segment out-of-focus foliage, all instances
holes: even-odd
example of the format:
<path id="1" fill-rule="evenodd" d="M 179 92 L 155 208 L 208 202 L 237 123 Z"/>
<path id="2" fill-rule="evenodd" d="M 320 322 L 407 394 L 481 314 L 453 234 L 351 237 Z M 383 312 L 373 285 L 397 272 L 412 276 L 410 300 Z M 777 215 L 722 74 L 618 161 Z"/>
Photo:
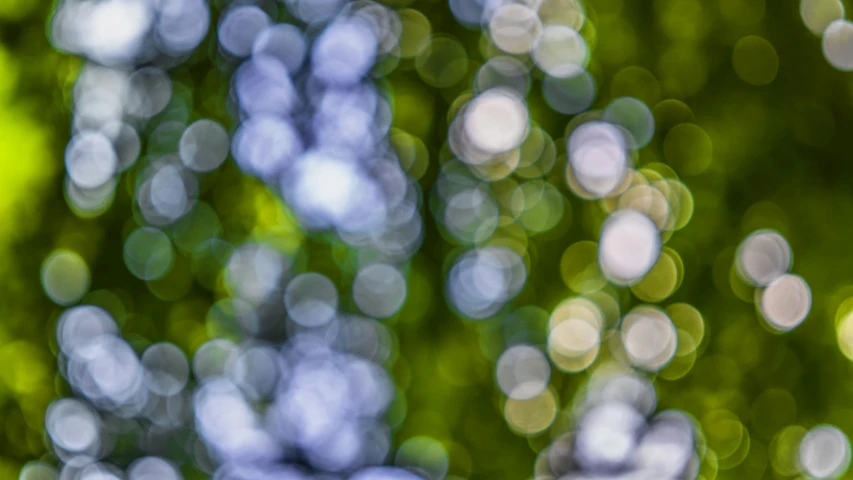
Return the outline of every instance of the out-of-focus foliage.
<path id="1" fill-rule="evenodd" d="M 420 249 L 406 266 L 405 303 L 384 322 L 393 337 L 394 358 L 388 362 L 398 393 L 386 416 L 394 431 L 391 464 L 417 465 L 435 478 L 545 478 L 599 467 L 570 435 L 574 427 L 607 415 L 626 420 L 632 433 L 663 421 L 697 423 L 697 469 L 702 479 L 792 478 L 819 470 L 814 452 L 837 453 L 839 466 L 850 458 L 846 436 L 853 434 L 853 286 L 850 282 L 853 200 L 850 131 L 853 127 L 853 55 L 842 3 L 833 0 L 772 3 L 766 0 L 589 0 L 582 2 L 550 0 L 538 14 L 547 24 L 568 27 L 550 30 L 557 54 L 530 53 L 525 36 L 543 25 L 523 23 L 525 10 L 498 13 L 487 25 L 468 22 L 475 0 L 386 0 L 401 20 L 397 47 L 375 67 L 394 114 L 389 137 L 408 176 L 419 184 L 424 225 Z M 77 215 L 64 199 L 63 151 L 69 138 L 72 89 L 82 62 L 53 50 L 45 38 L 50 5 L 24 0 L 0 2 L 0 413 L 0 478 L 15 478 L 24 462 L 39 458 L 55 465 L 43 424 L 49 402 L 72 392 L 55 367 L 57 322 L 65 305 L 100 304 L 118 320 L 124 339 L 140 352 L 156 342 L 171 342 L 190 358 L 209 340 L 234 334 L 217 328 L 209 312 L 235 288 L 219 275 L 221 257 L 211 254 L 212 268 L 193 269 L 193 255 L 181 250 L 166 278 L 150 279 L 125 267 L 125 242 L 141 224 L 132 182 L 122 177 L 111 207 L 100 215 Z M 371 315 L 353 292 L 354 250 L 331 234 L 303 233 L 294 215 L 272 190 L 241 172 L 230 156 L 219 170 L 203 178 L 202 189 L 220 238 L 233 246 L 253 240 L 295 257 L 300 269 L 325 274 L 353 307 Z M 237 64 L 222 67 L 214 20 L 203 47 L 170 72 L 181 117 L 214 119 L 233 133 L 238 125 L 228 87 Z M 612 185 L 591 180 L 581 163 L 584 131 L 592 139 L 626 138 L 624 165 L 637 169 Z M 631 410 L 594 409 L 605 387 L 633 367 L 657 389 L 637 396 Z M 623 230 L 649 237 L 649 265 L 612 260 Z M 474 294 L 464 268 L 487 268 L 502 264 L 505 283 Z M 41 278 L 50 273 L 79 275 L 57 291 Z M 588 56 L 560 49 L 564 39 L 588 46 Z M 513 87 L 525 100 L 488 90 L 496 85 Z M 481 133 L 494 122 L 508 134 L 500 139 Z M 187 479 L 204 476 L 189 460 L 181 468 Z M 228 2 L 213 1 L 212 18 L 227 10 Z M 627 206 L 647 216 L 609 215 Z M 518 111 L 532 121 L 530 126 L 511 123 Z M 468 138 L 454 141 L 458 117 Z M 646 335 L 663 340 L 650 354 Z M 689 414 L 692 420 L 669 416 L 668 408 Z M 151 245 L 155 237 L 138 237 L 140 246 Z M 516 159 L 499 156 L 518 147 Z M 563 74 L 578 65 L 584 74 Z M 133 444 L 120 450 L 132 458 Z M 259 3 L 278 12 L 275 2 Z"/>

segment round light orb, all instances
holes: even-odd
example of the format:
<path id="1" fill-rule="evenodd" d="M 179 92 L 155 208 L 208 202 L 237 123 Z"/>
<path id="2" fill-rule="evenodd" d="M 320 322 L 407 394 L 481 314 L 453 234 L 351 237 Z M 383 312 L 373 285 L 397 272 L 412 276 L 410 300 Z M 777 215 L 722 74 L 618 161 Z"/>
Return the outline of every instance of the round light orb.
<path id="1" fill-rule="evenodd" d="M 851 459 L 851 448 L 848 437 L 836 427 L 829 425 L 820 425 L 807 432 L 800 442 L 799 451 L 799 464 L 803 473 L 815 479 L 833 479 L 842 476 L 848 469 Z"/>
<path id="2" fill-rule="evenodd" d="M 759 308 L 768 325 L 779 332 L 786 332 L 795 328 L 803 322 L 808 315 L 812 304 L 812 296 L 809 286 L 802 277 L 791 274 L 786 274 L 777 278 L 760 293 Z"/>
<path id="3" fill-rule="evenodd" d="M 498 384 L 504 394 L 513 399 L 520 400 L 529 400 L 541 394 L 547 387 L 550 377 L 550 366 L 544 354 L 537 348 L 527 345 L 516 345 L 506 350 L 498 359 L 496 373 Z"/>
<path id="4" fill-rule="evenodd" d="M 756 287 L 764 287 L 768 285 L 790 269 L 792 262 L 792 253 L 789 244 L 778 232 L 767 230 L 762 230 L 753 233 L 742 242 L 738 248 L 736 255 L 736 268 L 741 277 L 746 281 Z"/>
<path id="5" fill-rule="evenodd" d="M 580 196 L 590 196 L 594 198 L 603 198 L 614 192 L 623 182 L 629 171 L 630 160 L 624 135 L 618 127 L 606 122 L 588 122 L 575 129 L 571 134 L 567 143 L 569 184 L 577 183 L 584 192 L 576 191 Z"/>
<path id="6" fill-rule="evenodd" d="M 526 105 L 515 93 L 507 89 L 495 88 L 482 93 L 470 102 L 465 111 L 464 126 L 464 132 L 474 148 L 488 154 L 497 154 L 509 151 L 517 147 L 525 140 L 529 127 L 529 115 Z"/>
<path id="7" fill-rule="evenodd" d="M 624 209 L 615 212 L 609 216 L 602 226 L 599 248 L 599 266 L 606 277 L 612 282 L 618 285 L 629 285 L 640 281 L 656 263 L 661 251 L 661 241 L 660 234 L 654 222 L 647 216 L 634 210 Z"/>

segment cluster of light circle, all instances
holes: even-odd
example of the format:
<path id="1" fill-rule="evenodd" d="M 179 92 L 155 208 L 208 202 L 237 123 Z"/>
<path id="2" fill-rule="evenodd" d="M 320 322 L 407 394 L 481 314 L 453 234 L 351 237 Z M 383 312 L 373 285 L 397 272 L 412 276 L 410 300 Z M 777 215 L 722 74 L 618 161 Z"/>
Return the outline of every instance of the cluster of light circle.
<path id="1" fill-rule="evenodd" d="M 588 383 L 575 398 L 571 407 L 572 429 L 556 438 L 550 445 L 539 453 L 535 469 L 536 477 L 584 479 L 607 478 L 651 478 L 673 480 L 679 478 L 697 478 L 701 461 L 701 436 L 693 419 L 682 412 L 671 410 L 657 412 L 657 397 L 654 386 L 646 377 L 631 372 L 616 364 L 602 364 L 594 370 Z"/>
<path id="2" fill-rule="evenodd" d="M 431 205 L 448 239 L 467 248 L 451 266 L 446 284 L 448 301 L 461 315 L 478 320 L 495 316 L 521 290 L 528 275 L 524 236 L 549 230 L 560 221 L 566 201 L 555 187 L 543 179 L 558 161 L 554 141 L 532 122 L 524 99 L 531 84 L 525 60 L 543 73 L 542 94 L 547 104 L 559 113 L 576 115 L 587 111 L 596 97 L 595 82 L 586 69 L 590 51 L 579 31 L 587 20 L 581 3 L 575 0 L 547 0 L 540 2 L 450 2 L 450 8 L 461 24 L 483 27 L 488 46 L 481 49 L 490 55 L 475 77 L 474 92 L 461 96 L 453 105 L 447 145 L 455 157 L 443 165 Z M 565 372 L 580 372 L 594 364 L 606 340 L 612 355 L 625 365 L 657 374 L 672 362 L 672 379 L 690 369 L 704 335 L 704 322 L 698 311 L 686 304 L 671 305 L 666 311 L 650 306 L 639 306 L 620 319 L 618 301 L 604 289 L 607 281 L 616 286 L 629 286 L 639 298 L 656 303 L 669 297 L 680 283 L 678 254 L 663 246 L 674 231 L 684 227 L 692 214 L 692 196 L 667 168 L 664 175 L 653 169 L 632 169 L 634 153 L 652 141 L 656 126 L 649 107 L 633 97 L 613 99 L 604 111 L 577 115 L 567 128 L 565 177 L 572 192 L 583 199 L 597 200 L 609 215 L 603 223 L 599 244 L 577 245 L 577 255 L 597 255 L 596 275 L 584 275 L 590 266 L 579 266 L 566 279 L 586 295 L 567 299 L 555 308 L 547 323 L 547 356 L 535 345 L 507 339 L 508 348 L 497 361 L 497 383 L 507 398 L 504 415 L 512 428 L 522 434 L 534 436 L 550 426 L 556 416 L 559 401 L 549 386 L 552 365 Z M 601 402 L 581 424 L 604 424 L 588 429 L 577 449 L 588 461 L 569 458 L 574 446 L 564 452 L 555 445 L 554 454 L 565 453 L 560 461 L 579 471 L 555 469 L 550 475 L 583 478 L 625 470 L 627 464 L 644 465 L 636 456 L 637 432 L 646 431 L 645 419 L 655 409 L 631 416 L 628 409 Z M 647 439 L 687 448 L 677 456 L 655 455 L 649 446 L 648 470 L 663 478 L 676 478 L 699 470 L 692 448 L 693 423 L 678 423 L 685 428 L 671 428 L 661 419 L 661 433 Z M 609 438 L 626 447 L 621 454 L 591 440 Z M 505 233 L 515 222 L 522 232 Z M 643 283 L 652 270 L 660 274 Z"/>
<path id="3" fill-rule="evenodd" d="M 800 16 L 807 29 L 812 33 L 821 37 L 822 41 L 822 51 L 827 61 L 834 67 L 843 71 L 853 71 L 853 24 L 845 18 L 845 6 L 840 0 L 800 0 Z"/>
<path id="4" fill-rule="evenodd" d="M 221 125 L 205 118 L 186 126 L 188 107 L 165 71 L 185 59 L 207 34 L 210 8 L 202 1 L 110 0 L 94 4 L 69 0 L 58 8 L 52 35 L 58 47 L 90 59 L 75 86 L 74 135 L 66 151 L 66 198 L 75 214 L 85 217 L 100 215 L 112 204 L 119 174 L 135 165 L 142 151 L 141 131 L 149 131 L 145 161 L 134 172 L 137 221 L 143 224 L 125 240 L 125 264 L 134 276 L 151 283 L 168 275 L 174 260 L 173 243 L 194 258 L 213 255 L 223 269 L 228 295 L 209 308 L 206 325 L 211 340 L 195 351 L 191 370 L 182 350 L 171 344 L 154 344 L 139 358 L 108 312 L 91 304 L 66 310 L 58 327 L 61 371 L 78 397 L 55 401 L 46 417 L 48 433 L 68 475 L 83 479 L 123 477 L 120 469 L 101 460 L 110 456 L 116 438 L 130 430 L 144 438 L 142 451 L 154 450 L 159 440 L 183 428 L 193 428 L 199 439 L 188 450 L 200 469 L 222 479 L 306 478 L 331 472 L 360 480 L 406 480 L 419 478 L 403 468 L 382 467 L 390 448 L 390 432 L 382 417 L 393 398 L 394 386 L 381 364 L 389 357 L 390 333 L 374 320 L 340 312 L 336 286 L 322 274 L 293 272 L 290 257 L 264 244 L 250 242 L 234 249 L 218 238 L 216 212 L 198 200 L 198 176 L 217 169 L 231 151 L 240 168 L 278 190 L 308 230 L 332 228 L 363 259 L 352 283 L 353 304 L 366 315 L 379 318 L 394 316 L 406 299 L 406 280 L 400 267 L 418 248 L 422 229 L 417 188 L 404 172 L 385 138 L 391 123 L 390 105 L 368 78 L 377 59 L 396 48 L 400 21 L 394 11 L 373 2 L 287 0 L 286 8 L 301 25 L 275 24 L 263 9 L 249 4 L 226 8 L 217 27 L 218 54 L 227 64 L 244 60 L 235 73 L 231 93 L 241 121 L 232 141 Z M 61 306 L 74 304 L 88 291 L 89 269 L 77 253 L 61 250 L 47 258 L 41 271 L 46 293 Z M 134 462 L 127 473 L 132 478 L 181 478 L 174 464 L 156 456 Z M 418 471 L 422 437 L 397 454 L 397 465 Z M 284 345 L 267 339 L 288 336 Z"/>
<path id="5" fill-rule="evenodd" d="M 789 273 L 793 263 L 792 251 L 786 239 L 776 231 L 768 230 L 759 230 L 749 235 L 739 246 L 736 253 L 736 271 L 743 280 L 756 289 L 756 307 L 768 326 L 777 332 L 786 332 L 795 328 L 805 320 L 811 308 L 812 301 L 810 288 L 802 277 Z"/>
<path id="6" fill-rule="evenodd" d="M 390 105 L 369 78 L 375 64 L 397 48 L 400 20 L 394 11 L 373 2 L 288 2 L 290 13 L 310 27 L 311 35 L 291 25 L 274 24 L 260 8 L 242 5 L 227 11 L 219 27 L 220 45 L 237 59 L 245 59 L 235 73 L 232 91 L 240 122 L 230 149 L 242 171 L 262 180 L 281 196 L 307 230 L 331 231 L 357 253 L 358 270 L 352 281 L 353 304 L 367 316 L 382 318 L 394 315 L 406 299 L 406 281 L 401 267 L 420 245 L 422 230 L 418 188 L 403 170 L 387 139 L 391 121 Z M 306 271 L 289 279 L 290 261 L 267 248 L 249 244 L 235 254 L 226 269 L 232 297 L 224 302 L 241 305 L 236 318 L 251 334 L 261 335 L 275 328 L 276 298 L 284 282 L 283 301 L 287 316 L 288 341 L 280 351 L 289 362 L 298 362 L 285 373 L 271 373 L 288 378 L 263 402 L 271 402 L 260 417 L 250 412 L 237 426 L 220 422 L 223 402 L 214 397 L 209 406 L 196 411 L 206 441 L 225 460 L 220 470 L 238 478 L 254 478 L 261 473 L 284 474 L 268 468 L 273 459 L 294 458 L 314 472 L 355 473 L 355 479 L 405 479 L 413 476 L 407 470 L 366 468 L 384 462 L 390 447 L 389 431 L 380 419 L 393 398 L 393 385 L 379 364 L 388 359 L 388 333 L 377 321 L 340 313 L 336 287 L 326 276 Z M 237 388 L 226 386 L 228 399 L 256 404 L 259 400 L 247 397 Z M 397 465 L 416 469 L 417 461 L 402 453 L 397 456 Z M 233 440 L 235 427 L 257 442 Z M 221 312 L 236 312 L 226 304 Z"/>
<path id="7" fill-rule="evenodd" d="M 109 208 L 115 196 L 119 174 L 135 166 L 142 150 L 140 134 L 156 123 L 150 120 L 173 104 L 173 85 L 165 70 L 184 61 L 202 41 L 208 30 L 210 8 L 202 0 L 179 0 L 155 3 L 137 0 L 110 0 L 95 3 L 70 0 L 59 3 L 51 27 L 51 39 L 58 48 L 83 56 L 87 61 L 73 88 L 74 111 L 71 138 L 65 152 L 65 198 L 74 213 L 82 217 L 98 216 Z M 69 308 L 60 316 L 57 328 L 59 370 L 77 397 L 58 400 L 50 405 L 45 417 L 46 430 L 63 465 L 62 478 L 122 478 L 125 474 L 117 466 L 101 461 L 112 454 L 119 436 L 140 435 L 143 457 L 133 462 L 126 471 L 129 478 L 182 478 L 176 464 L 154 455 L 155 445 L 172 432 L 185 428 L 190 422 L 189 366 L 181 349 L 169 343 L 148 344 L 140 358 L 133 346 L 123 339 L 113 316 L 101 307 L 86 305 Z M 156 226 L 169 225 L 192 209 L 197 186 L 194 174 L 214 169 L 226 159 L 228 138 L 224 129 L 213 121 L 201 120 L 185 128 L 180 122 L 160 122 L 147 139 L 149 163 L 137 173 L 137 204 L 143 221 Z M 88 291 L 90 269 L 76 252 L 61 250 L 50 255 L 43 264 L 42 279 L 47 295 L 60 305 L 73 305 Z M 134 275 L 147 280 L 160 278 L 171 262 L 161 256 L 154 261 L 126 256 L 127 265 Z M 180 152 L 158 152 L 156 146 L 164 136 L 177 132 L 180 138 Z M 153 226 L 138 230 L 132 237 L 147 236 L 157 240 L 166 235 Z"/>

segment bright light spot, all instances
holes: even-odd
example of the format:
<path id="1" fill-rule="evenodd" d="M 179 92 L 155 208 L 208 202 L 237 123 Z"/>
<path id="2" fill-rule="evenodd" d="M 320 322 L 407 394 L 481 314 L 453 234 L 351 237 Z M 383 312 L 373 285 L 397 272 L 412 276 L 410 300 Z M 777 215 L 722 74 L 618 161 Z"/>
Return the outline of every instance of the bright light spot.
<path id="1" fill-rule="evenodd" d="M 252 49 L 252 56 L 266 55 L 278 59 L 286 68 L 289 74 L 294 75 L 300 70 L 306 56 L 307 46 L 302 32 L 297 26 L 286 24 L 280 24 L 269 27 L 260 33 L 255 40 Z"/>
<path id="2" fill-rule="evenodd" d="M 199 172 L 207 172 L 215 169 L 223 163 L 229 152 L 229 140 L 228 135 L 224 128 L 216 122 L 207 119 L 203 119 L 195 122 L 188 127 L 181 136 L 179 147 L 180 156 L 183 163 L 187 168 Z"/>
<path id="3" fill-rule="evenodd" d="M 657 371 L 667 364 L 675 354 L 677 345 L 677 333 L 675 327 L 670 319 L 663 311 L 650 307 L 638 307 L 628 314 L 623 320 L 621 328 L 621 339 L 626 352 L 632 363 L 638 367 L 651 371 Z"/>
<path id="4" fill-rule="evenodd" d="M 792 253 L 788 242 L 778 232 L 765 230 L 753 233 L 741 243 L 736 254 L 736 264 L 738 272 L 744 280 L 757 287 L 767 286 L 791 268 L 792 258 Z"/>
<path id="5" fill-rule="evenodd" d="M 360 470 L 348 479 L 350 480 L 422 480 L 422 478 L 404 469 L 387 467 L 372 467 Z"/>
<path id="6" fill-rule="evenodd" d="M 114 149 L 109 139 L 100 132 L 84 131 L 73 136 L 65 150 L 65 163 L 68 174 L 72 181 L 78 186 L 85 189 L 93 189 L 101 186 L 111 179 L 117 168 L 118 160 Z"/>
<path id="7" fill-rule="evenodd" d="M 477 319 L 483 319 L 495 314 L 510 300 L 518 294 L 526 281 L 526 268 L 520 256 L 514 251 L 505 247 L 489 246 L 465 252 L 456 260 L 449 273 L 446 288 L 448 301 L 465 316 Z"/>
<path id="8" fill-rule="evenodd" d="M 599 245 L 599 264 L 603 273 L 611 282 L 621 285 L 628 285 L 638 282 L 654 266 L 661 252 L 661 242 L 660 235 L 656 226 L 650 218 L 634 210 L 618 210 L 609 216 L 602 227 Z"/>
<path id="9" fill-rule="evenodd" d="M 841 19 L 832 22 L 826 29 L 823 34 L 823 52 L 828 62 L 837 69 L 844 71 L 853 71 L 853 22 Z"/>
<path id="10" fill-rule="evenodd" d="M 210 24 L 210 12 L 206 0 L 161 0 L 155 31 L 158 42 L 158 47 L 165 53 L 173 55 L 180 55 L 193 50 L 201 43 L 208 31 Z"/>
<path id="11" fill-rule="evenodd" d="M 760 310 L 768 324 L 774 329 L 781 332 L 786 332 L 795 328 L 804 321 L 810 311 L 812 299 L 810 288 L 803 278 L 790 274 L 785 274 L 773 281 L 760 295 Z"/>
<path id="12" fill-rule="evenodd" d="M 542 71 L 551 76 L 561 78 L 573 77 L 582 73 L 588 60 L 589 53 L 587 45 L 583 37 L 575 30 L 568 26 L 556 24 L 549 24 L 544 29 L 538 43 L 532 52 L 532 57 L 535 63 Z"/>
<path id="13" fill-rule="evenodd" d="M 537 45 L 543 30 L 543 26 L 536 11 L 526 5 L 515 3 L 507 3 L 499 8 L 492 16 L 489 23 L 489 29 L 492 40 L 498 47 L 508 53 L 520 55 L 530 52 Z"/>
<path id="14" fill-rule="evenodd" d="M 340 85 L 353 85 L 369 72 L 375 61 L 378 46 L 376 37 L 371 29 L 362 21 L 351 20 L 332 23 L 316 40 L 312 49 L 312 68 L 314 75 L 327 84 Z"/>
<path id="15" fill-rule="evenodd" d="M 62 47 L 90 58 L 104 65 L 117 65 L 131 63 L 141 53 L 154 16 L 150 3 L 146 0 L 106 0 L 99 2 L 89 2 L 67 1 L 60 4 L 53 25 L 53 40 Z"/>
<path id="16" fill-rule="evenodd" d="M 619 403 L 608 403 L 595 407 L 584 416 L 578 430 L 575 442 L 575 458 L 583 469 L 591 471 L 614 471 L 623 468 L 629 461 L 636 447 L 637 439 L 641 429 L 645 426 L 645 420 L 637 411 L 627 405 Z"/>
<path id="17" fill-rule="evenodd" d="M 248 56 L 252 51 L 253 44 L 257 36 L 270 24 L 270 20 L 264 11 L 254 5 L 243 5 L 235 8 L 225 13 L 218 29 L 219 42 L 226 51 L 235 56 L 240 57 Z"/>
<path id="18" fill-rule="evenodd" d="M 234 136 L 231 146 L 233 155 L 239 166 L 248 173 L 265 179 L 275 177 L 297 157 L 302 153 L 303 147 L 302 141 L 296 129 L 287 121 L 271 115 L 256 115 L 241 124 Z"/>
<path id="19" fill-rule="evenodd" d="M 147 184 L 148 189 L 139 189 L 143 191 L 147 190 L 147 195 L 140 195 L 141 207 L 144 216 L 150 220 L 155 219 L 152 223 L 159 224 L 170 223 L 187 213 L 191 206 L 188 189 L 184 182 L 183 173 L 179 167 L 168 165 L 157 169 Z M 150 202 L 151 211 L 142 206 L 143 197 Z"/>
<path id="20" fill-rule="evenodd" d="M 508 151 L 519 146 L 523 141 L 527 134 L 529 126 L 529 115 L 525 105 L 513 92 L 502 89 L 491 89 L 472 100 L 465 111 L 464 130 L 473 147 L 488 154 L 496 154 Z"/>
<path id="21" fill-rule="evenodd" d="M 133 462 L 128 469 L 128 480 L 182 480 L 182 476 L 171 463 L 157 457 L 144 457 Z"/>
<path id="22" fill-rule="evenodd" d="M 286 67 L 276 58 L 264 55 L 260 55 L 249 60 L 242 64 L 234 75 L 234 87 L 241 109 L 250 115 L 265 114 L 283 116 L 289 114 L 298 101 L 297 94 L 293 85 Z"/>
<path id="23" fill-rule="evenodd" d="M 100 420 L 92 409 L 75 399 L 62 399 L 54 402 L 48 407 L 45 418 L 45 427 L 52 441 L 61 448 L 73 452 L 83 452 L 96 449 L 100 440 Z"/>
<path id="24" fill-rule="evenodd" d="M 225 280 L 233 295 L 240 297 L 254 304 L 261 304 L 279 287 L 286 271 L 290 265 L 280 253 L 265 245 L 249 243 L 238 247 L 232 254 L 227 263 Z"/>
<path id="25" fill-rule="evenodd" d="M 600 341 L 599 327 L 586 320 L 578 318 L 569 318 L 556 325 L 551 331 L 549 338 L 549 346 L 562 355 L 569 356 L 578 356 L 584 354 L 597 347 Z"/>
<path id="26" fill-rule="evenodd" d="M 624 136 L 618 128 L 608 123 L 602 122 L 588 122 L 575 129 L 570 135 L 567 146 L 570 167 L 566 173 L 571 177 L 569 184 L 573 178 L 582 189 L 589 193 L 593 198 L 602 198 L 609 195 L 620 186 L 628 172 L 629 158 Z M 586 192 L 574 192 L 581 195 Z"/>
<path id="27" fill-rule="evenodd" d="M 334 151 L 312 151 L 303 155 L 294 166 L 293 174 L 283 179 L 282 190 L 286 198 L 304 223 L 310 227 L 322 229 L 332 227 L 348 231 L 365 231 L 380 226 L 385 217 L 387 207 L 381 191 L 373 180 L 365 175 L 351 159 Z"/>
<path id="28" fill-rule="evenodd" d="M 398 269 L 390 265 L 375 263 L 360 269 L 353 281 L 352 293 L 355 304 L 364 314 L 378 318 L 385 318 L 394 315 L 402 306 L 406 298 L 407 289 L 406 280 Z"/>
<path id="29" fill-rule="evenodd" d="M 570 317 L 557 324 L 550 331 L 548 338 L 549 355 L 556 366 L 562 370 L 570 372 L 581 371 L 589 367 L 598 355 L 601 341 L 601 325 L 587 319 L 576 317 Z"/>
<path id="30" fill-rule="evenodd" d="M 543 353 L 535 347 L 524 345 L 516 345 L 508 349 L 502 354 L 497 363 L 496 372 L 498 384 L 504 394 L 513 399 L 520 400 L 529 400 L 541 394 L 547 387 L 550 377 L 550 367 Z"/>
<path id="31" fill-rule="evenodd" d="M 799 461 L 802 472 L 816 479 L 828 479 L 841 477 L 847 470 L 851 460 L 851 447 L 847 436 L 836 427 L 828 425 L 822 425 L 814 428 L 807 433 L 801 441 L 799 449 Z"/>

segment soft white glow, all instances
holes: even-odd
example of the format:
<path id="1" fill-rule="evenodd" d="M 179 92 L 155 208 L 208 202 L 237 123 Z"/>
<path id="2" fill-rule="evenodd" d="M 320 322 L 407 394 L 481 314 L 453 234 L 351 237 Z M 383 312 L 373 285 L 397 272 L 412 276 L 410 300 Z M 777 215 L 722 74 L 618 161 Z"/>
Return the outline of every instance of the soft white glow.
<path id="1" fill-rule="evenodd" d="M 65 164 L 69 176 L 75 184 L 82 188 L 90 189 L 99 187 L 107 182 L 115 172 L 118 164 L 117 156 L 109 139 L 100 132 L 88 131 L 83 131 L 72 137 L 66 149 L 65 156 Z"/>
<path id="2" fill-rule="evenodd" d="M 260 33 L 255 40 L 252 49 L 252 56 L 266 55 L 278 59 L 286 68 L 291 75 L 296 74 L 300 69 L 306 56 L 307 46 L 301 30 L 294 25 L 284 24 L 279 24 L 267 28 Z"/>
<path id="3" fill-rule="evenodd" d="M 506 350 L 498 360 L 496 370 L 497 382 L 503 393 L 514 400 L 529 400 L 541 394 L 547 387 L 550 377 L 550 366 L 544 354 L 537 348 L 526 345 L 516 345 Z"/>
<path id="4" fill-rule="evenodd" d="M 572 77 L 579 74 L 583 71 L 588 59 L 589 53 L 587 45 L 583 37 L 575 30 L 569 26 L 557 24 L 549 24 L 544 29 L 540 39 L 532 53 L 532 57 L 537 67 L 550 76 L 562 78 Z"/>
<path id="5" fill-rule="evenodd" d="M 172 464 L 158 457 L 144 457 L 133 462 L 128 469 L 128 480 L 182 480 L 182 476 Z"/>
<path id="6" fill-rule="evenodd" d="M 199 172 L 207 172 L 215 169 L 221 165 L 228 155 L 230 146 L 228 135 L 224 128 L 216 122 L 206 119 L 201 119 L 192 124 L 183 132 L 179 145 L 179 151 L 182 162 L 186 167 Z"/>
<path id="7" fill-rule="evenodd" d="M 271 22 L 266 13 L 255 5 L 243 5 L 226 12 L 218 28 L 218 36 L 220 44 L 229 53 L 238 57 L 248 56 L 252 51 L 252 47 L 256 38 Z"/>
<path id="8" fill-rule="evenodd" d="M 376 57 L 378 45 L 376 36 L 367 24 L 362 20 L 350 20 L 333 23 L 315 41 L 312 51 L 312 67 L 314 74 L 325 83 L 335 85 L 351 85 L 356 83 L 369 72 L 373 65 Z"/>
<path id="9" fill-rule="evenodd" d="M 584 469 L 594 472 L 599 471 L 611 471 L 623 468 L 630 460 L 637 443 L 637 438 L 645 422 L 643 417 L 635 410 L 627 405 L 619 403 L 607 403 L 594 408 L 585 415 L 580 424 L 575 441 L 575 458 Z"/>
<path id="10" fill-rule="evenodd" d="M 406 298 L 407 288 L 406 281 L 401 272 L 396 268 L 387 264 L 373 263 L 359 270 L 353 281 L 352 293 L 355 304 L 366 315 L 379 318 L 385 318 L 394 315 L 403 305 Z"/>
<path id="11" fill-rule="evenodd" d="M 283 116 L 288 114 L 298 102 L 298 97 L 286 67 L 276 58 L 266 55 L 258 55 L 242 64 L 235 74 L 234 87 L 242 110 L 251 115 L 267 114 Z"/>
<path id="12" fill-rule="evenodd" d="M 304 224 L 310 227 L 322 229 L 332 227 L 348 231 L 362 231 L 379 227 L 385 218 L 387 211 L 385 200 L 375 181 L 363 173 L 353 161 L 341 152 L 316 150 L 304 154 L 295 165 L 291 176 L 283 178 L 282 191 Z"/>
<path id="13" fill-rule="evenodd" d="M 602 122 L 589 122 L 580 126 L 572 132 L 568 140 L 567 149 L 571 169 L 568 173 L 577 181 L 580 186 L 595 198 L 605 197 L 612 193 L 623 181 L 628 172 L 629 158 L 624 136 L 618 128 L 608 123 Z"/>
<path id="14" fill-rule="evenodd" d="M 790 269 L 792 261 L 792 253 L 787 241 L 777 232 L 764 230 L 755 232 L 745 239 L 740 245 L 737 252 L 736 266 L 741 277 L 754 286 L 765 287 Z"/>
<path id="15" fill-rule="evenodd" d="M 828 62 L 836 68 L 843 71 L 853 71 L 853 23 L 844 19 L 840 19 L 832 22 L 824 31 L 822 45 L 824 54 Z"/>
<path id="16" fill-rule="evenodd" d="M 101 63 L 111 65 L 127 63 L 134 59 L 140 52 L 145 37 L 153 19 L 153 13 L 148 0 L 107 0 L 99 2 L 93 2 L 87 19 L 80 27 L 79 36 L 84 48 L 84 54 Z"/>
<path id="17" fill-rule="evenodd" d="M 790 274 L 785 274 L 774 280 L 760 295 L 760 309 L 765 319 L 772 328 L 783 332 L 792 330 L 804 321 L 810 311 L 812 299 L 810 288 L 803 278 Z"/>
<path id="18" fill-rule="evenodd" d="M 851 447 L 847 436 L 839 429 L 830 425 L 822 425 L 814 428 L 807 433 L 801 441 L 799 448 L 799 461 L 802 472 L 816 479 L 825 479 L 838 478 L 846 472 L 851 460 Z"/>
<path id="19" fill-rule="evenodd" d="M 74 399 L 62 399 L 52 403 L 47 410 L 45 420 L 45 427 L 52 441 L 59 447 L 72 452 L 84 452 L 96 446 L 100 439 L 100 420 L 92 410 L 81 402 Z"/>
<path id="20" fill-rule="evenodd" d="M 490 19 L 489 28 L 492 40 L 498 47 L 508 53 L 515 54 L 526 54 L 536 46 L 542 34 L 543 26 L 536 11 L 528 6 L 520 3 L 507 3 L 500 7 Z"/>
<path id="21" fill-rule="evenodd" d="M 248 173 L 265 179 L 275 177 L 303 152 L 303 143 L 296 129 L 286 120 L 270 115 L 256 115 L 241 124 L 234 136 L 231 146 L 232 153 L 239 166 Z"/>
<path id="22" fill-rule="evenodd" d="M 504 247 L 489 246 L 465 252 L 456 260 L 448 275 L 447 288 L 448 301 L 465 316 L 479 319 L 486 318 L 498 312 L 504 304 L 518 294 L 526 281 L 526 268 L 520 256 L 511 249 Z"/>
<path id="23" fill-rule="evenodd" d="M 529 116 L 526 106 L 515 93 L 504 89 L 492 89 L 483 93 L 470 102 L 465 111 L 464 131 L 474 148 L 489 154 L 496 154 L 508 151 L 520 145 L 526 136 L 529 128 Z"/>
<path id="24" fill-rule="evenodd" d="M 173 55 L 180 55 L 192 51 L 201 43 L 208 31 L 210 24 L 210 12 L 206 0 L 159 0 L 159 14 L 155 27 L 156 38 L 159 48 L 165 53 Z"/>
<path id="25" fill-rule="evenodd" d="M 642 279 L 654 265 L 660 255 L 661 247 L 660 235 L 654 222 L 648 217 L 634 210 L 618 210 L 609 216 L 602 227 L 602 231 L 599 246 L 599 264 L 603 273 L 611 282 L 622 285 L 632 284 Z"/>
<path id="26" fill-rule="evenodd" d="M 668 363 L 674 355 L 677 347 L 677 333 L 674 325 L 667 315 L 661 311 L 650 307 L 641 307 L 634 310 L 626 316 L 621 327 L 621 335 L 622 343 L 628 356 L 633 364 L 646 370 L 657 371 Z"/>

